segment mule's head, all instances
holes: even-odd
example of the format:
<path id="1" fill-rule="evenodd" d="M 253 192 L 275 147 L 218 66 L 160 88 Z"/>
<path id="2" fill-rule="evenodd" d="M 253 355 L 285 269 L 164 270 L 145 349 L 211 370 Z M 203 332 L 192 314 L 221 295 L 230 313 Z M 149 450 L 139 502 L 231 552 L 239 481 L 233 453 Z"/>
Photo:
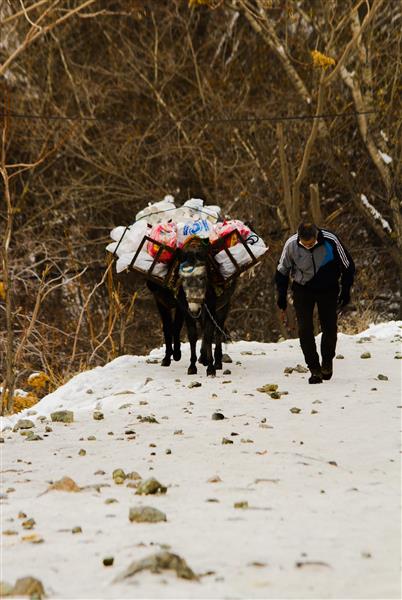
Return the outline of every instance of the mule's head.
<path id="1" fill-rule="evenodd" d="M 199 316 L 205 299 L 207 287 L 207 266 L 208 258 L 209 240 L 204 240 L 200 238 L 193 238 L 187 242 L 181 250 L 180 257 L 179 273 L 183 289 L 185 293 L 189 309 L 193 316 Z"/>

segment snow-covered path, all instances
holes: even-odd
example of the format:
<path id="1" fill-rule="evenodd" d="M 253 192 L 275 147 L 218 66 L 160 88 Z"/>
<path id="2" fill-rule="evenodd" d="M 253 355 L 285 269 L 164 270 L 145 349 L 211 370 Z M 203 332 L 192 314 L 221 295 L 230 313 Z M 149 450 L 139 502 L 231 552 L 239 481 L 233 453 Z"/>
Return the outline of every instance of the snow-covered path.
<path id="1" fill-rule="evenodd" d="M 11 583 L 27 574 L 41 579 L 49 598 L 399 598 L 401 546 L 400 491 L 401 482 L 400 459 L 401 361 L 394 358 L 400 351 L 401 322 L 374 327 L 359 336 L 340 336 L 337 351 L 346 358 L 336 360 L 334 379 L 317 386 L 307 385 L 307 373 L 284 374 L 284 368 L 303 362 L 297 339 L 275 344 L 240 342 L 227 347 L 234 363 L 223 365 L 232 373 L 208 379 L 202 366 L 197 376 L 187 376 L 188 348 L 181 362 L 167 369 L 151 362 L 162 354 L 157 350 L 149 357 L 121 357 L 104 367 L 82 374 L 40 402 L 32 419 L 42 440 L 30 442 L 18 433 L 2 431 L 2 530 L 17 531 L 16 535 L 2 535 L 2 579 Z M 112 580 L 131 563 L 166 546 L 184 558 L 201 580 L 184 581 L 168 570 L 155 575 L 146 570 L 118 584 Z M 153 476 L 169 489 L 161 496 L 137 496 L 134 488 L 113 483 L 112 470 L 137 471 L 144 479 Z M 142 504 L 155 507 L 167 514 L 167 523 L 129 523 L 129 508 Z M 103 484 L 110 486 L 73 493 L 52 491 L 42 495 L 50 483 L 69 475 L 80 486 Z M 34 421 L 60 408 L 74 410 L 76 420 L 70 424 Z M 276 400 L 256 389 L 266 384 L 276 384 L 287 394 Z M 21 511 L 36 521 L 35 529 L 25 532 L 17 515 Z M 34 532 L 44 539 L 37 545 L 21 538 Z M 91 418 L 95 406 L 104 412 L 104 420 Z M 114 566 L 104 567 L 102 558 L 113 555 Z M 158 423 L 142 422 L 139 416 L 154 416 Z M 213 412 L 223 412 L 225 420 L 211 420 Z M 248 502 L 248 508 L 234 508 L 237 502 Z M 192 380 L 202 384 L 198 387 L 187 387 Z M 371 358 L 360 358 L 363 352 L 371 352 Z M 70 532 L 76 526 L 83 528 L 81 533 Z M 54 430 L 44 436 L 46 424 Z M 223 437 L 234 442 L 222 444 Z M 104 503 L 113 497 L 118 502 Z"/>

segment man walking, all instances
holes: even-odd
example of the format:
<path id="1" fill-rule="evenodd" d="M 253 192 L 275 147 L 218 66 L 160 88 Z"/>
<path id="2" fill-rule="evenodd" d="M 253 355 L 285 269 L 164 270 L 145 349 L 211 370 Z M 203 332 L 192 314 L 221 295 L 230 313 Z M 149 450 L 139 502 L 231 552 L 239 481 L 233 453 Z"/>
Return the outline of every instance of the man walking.
<path id="1" fill-rule="evenodd" d="M 314 384 L 331 379 L 333 370 L 332 363 L 335 353 L 337 338 L 337 310 L 347 305 L 350 301 L 350 290 L 354 280 L 355 266 L 351 256 L 335 234 L 327 230 L 318 228 L 315 224 L 304 222 L 299 225 L 297 233 L 291 236 L 285 243 L 278 265 L 275 278 L 278 293 L 277 306 L 284 312 L 287 307 L 287 292 L 290 274 L 292 281 L 293 302 L 296 313 L 300 342 L 306 363 L 311 372 L 309 383 Z M 314 337 L 313 313 L 316 304 L 322 331 L 321 348 L 321 366 Z M 339 278 L 342 282 L 339 289 Z"/>

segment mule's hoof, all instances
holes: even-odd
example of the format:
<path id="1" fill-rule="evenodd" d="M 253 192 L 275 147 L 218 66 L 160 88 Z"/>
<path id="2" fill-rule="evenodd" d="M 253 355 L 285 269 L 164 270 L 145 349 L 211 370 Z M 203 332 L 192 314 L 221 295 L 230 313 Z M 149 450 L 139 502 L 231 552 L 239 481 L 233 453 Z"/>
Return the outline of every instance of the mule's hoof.
<path id="1" fill-rule="evenodd" d="M 187 370 L 188 375 L 192 375 L 197 374 L 197 368 L 194 364 L 194 366 L 190 365 L 188 368 L 188 372 Z"/>
<path id="2" fill-rule="evenodd" d="M 170 357 L 166 357 L 166 356 L 162 359 L 161 364 L 161 366 L 165 367 L 169 367 L 171 363 L 171 361 Z"/>
<path id="3" fill-rule="evenodd" d="M 198 360 L 198 362 L 204 366 L 207 366 L 208 364 L 207 358 L 205 356 L 201 355 L 200 356 Z"/>
<path id="4" fill-rule="evenodd" d="M 216 370 L 222 370 L 223 366 L 222 368 L 222 363 L 220 362 L 215 362 L 215 366 L 214 364 Z"/>
<path id="5" fill-rule="evenodd" d="M 173 357 L 174 361 L 180 361 L 182 354 L 181 356 L 181 352 L 179 349 L 178 351 L 174 351 L 173 353 Z"/>
<path id="6" fill-rule="evenodd" d="M 208 366 L 207 371 L 207 376 L 215 377 L 216 376 L 216 372 L 215 367 Z"/>

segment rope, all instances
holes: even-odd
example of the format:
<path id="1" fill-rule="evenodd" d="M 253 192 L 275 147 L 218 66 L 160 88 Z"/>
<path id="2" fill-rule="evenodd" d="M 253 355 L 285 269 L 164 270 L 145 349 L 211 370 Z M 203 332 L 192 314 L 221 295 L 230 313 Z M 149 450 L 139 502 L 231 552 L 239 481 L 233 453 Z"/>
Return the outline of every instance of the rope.
<path id="1" fill-rule="evenodd" d="M 204 305 L 207 312 L 211 320 L 215 326 L 220 332 L 223 336 L 224 336 L 225 340 L 232 341 L 231 337 L 220 327 L 214 318 L 210 311 L 206 302 L 205 301 Z"/>
<path id="2" fill-rule="evenodd" d="M 274 115 L 258 117 L 232 117 L 204 119 L 182 119 L 182 121 L 190 121 L 202 125 L 218 123 L 249 123 L 272 122 L 304 120 L 329 119 L 342 117 L 363 115 L 370 114 L 377 114 L 381 111 L 370 110 L 368 111 L 357 111 L 338 113 L 327 113 L 316 115 Z M 44 115 L 28 113 L 13 113 L 1 112 L 0 117 L 5 117 L 19 119 L 54 121 L 75 121 L 94 122 L 117 123 L 126 125 L 140 123 L 150 124 L 153 120 L 138 117 L 127 119 L 120 119 L 105 117 L 73 116 Z M 169 121 L 165 118 L 163 121 Z"/>

